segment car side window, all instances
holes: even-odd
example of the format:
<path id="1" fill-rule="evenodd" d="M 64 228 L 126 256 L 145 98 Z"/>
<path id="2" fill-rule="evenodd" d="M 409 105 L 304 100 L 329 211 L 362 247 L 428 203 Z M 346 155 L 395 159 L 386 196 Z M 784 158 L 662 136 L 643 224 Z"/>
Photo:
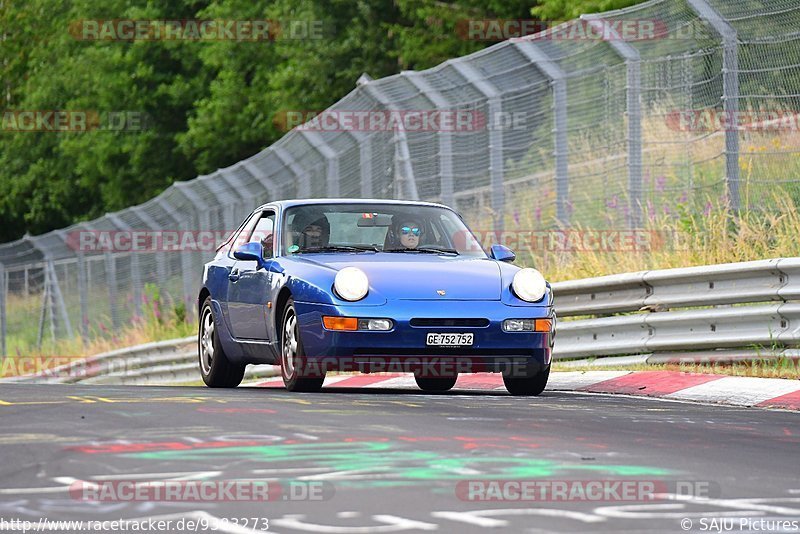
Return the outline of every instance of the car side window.
<path id="1" fill-rule="evenodd" d="M 239 231 L 229 240 L 228 255 L 233 258 L 233 252 L 241 245 L 247 242 L 248 238 L 257 222 L 260 218 L 262 212 L 258 212 L 251 215 L 241 227 Z"/>
<path id="2" fill-rule="evenodd" d="M 273 251 L 274 245 L 275 217 L 274 212 L 266 211 L 262 214 L 247 241 L 251 243 L 260 243 L 262 247 L 262 256 L 266 259 L 272 258 L 274 255 Z"/>

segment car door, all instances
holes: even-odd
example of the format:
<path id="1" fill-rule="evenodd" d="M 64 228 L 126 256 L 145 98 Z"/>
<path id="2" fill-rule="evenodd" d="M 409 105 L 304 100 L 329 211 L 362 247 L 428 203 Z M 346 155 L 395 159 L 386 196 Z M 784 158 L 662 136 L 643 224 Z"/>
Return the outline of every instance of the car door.
<path id="1" fill-rule="evenodd" d="M 267 304 L 271 281 L 272 273 L 262 267 L 255 261 L 236 260 L 230 272 L 228 286 L 228 311 L 232 333 L 235 338 L 265 341 L 269 339 L 267 324 Z M 262 258 L 267 259 L 273 258 L 274 252 L 275 212 L 271 210 L 264 210 L 260 215 L 254 228 L 233 247 L 249 242 L 259 242 L 262 246 Z"/>

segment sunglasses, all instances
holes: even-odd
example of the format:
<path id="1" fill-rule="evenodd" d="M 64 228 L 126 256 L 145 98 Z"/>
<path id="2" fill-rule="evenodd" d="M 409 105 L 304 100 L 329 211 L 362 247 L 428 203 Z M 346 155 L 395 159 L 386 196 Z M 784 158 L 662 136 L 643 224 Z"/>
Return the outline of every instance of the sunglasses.
<path id="1" fill-rule="evenodd" d="M 401 232 L 404 236 L 405 235 L 411 234 L 415 236 L 419 236 L 421 232 L 420 228 L 418 227 L 414 227 L 404 226 L 401 228 Z"/>

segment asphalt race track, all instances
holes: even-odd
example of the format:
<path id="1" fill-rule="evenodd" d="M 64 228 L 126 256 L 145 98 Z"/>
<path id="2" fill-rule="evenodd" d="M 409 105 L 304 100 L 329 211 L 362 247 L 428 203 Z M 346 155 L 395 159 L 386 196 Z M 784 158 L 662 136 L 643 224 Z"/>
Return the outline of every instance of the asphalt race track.
<path id="1" fill-rule="evenodd" d="M 501 392 L 426 394 L 410 390 L 329 390 L 314 394 L 293 394 L 280 389 L 254 388 L 218 390 L 196 387 L 124 387 L 3 384 L 0 390 L 0 481 L 0 529 L 22 531 L 22 524 L 8 521 L 154 519 L 140 531 L 153 532 L 161 520 L 174 531 L 179 520 L 194 520 L 196 525 L 180 524 L 181 530 L 210 531 L 213 519 L 218 532 L 246 532 L 268 526 L 270 532 L 545 532 L 701 532 L 732 524 L 734 532 L 800 532 L 800 503 L 800 417 L 797 413 L 711 406 L 627 397 L 547 392 L 538 398 L 511 397 Z M 144 500 L 121 497 L 122 482 L 182 481 L 182 489 L 201 481 L 268 486 L 270 498 L 174 498 Z M 571 493 L 536 499 L 530 487 L 558 487 Z M 623 492 L 633 484 L 636 489 L 653 488 L 645 500 Z M 589 488 L 603 486 L 603 498 L 589 498 Z M 100 492 L 87 499 L 86 487 Z"/>

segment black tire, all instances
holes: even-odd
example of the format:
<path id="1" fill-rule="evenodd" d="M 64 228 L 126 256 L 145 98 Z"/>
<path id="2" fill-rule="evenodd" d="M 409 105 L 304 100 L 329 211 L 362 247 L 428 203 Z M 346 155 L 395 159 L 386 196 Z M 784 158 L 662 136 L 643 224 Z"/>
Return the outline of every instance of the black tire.
<path id="1" fill-rule="evenodd" d="M 201 309 L 198 337 L 198 355 L 200 371 L 204 382 L 208 387 L 221 388 L 232 388 L 238 386 L 243 379 L 246 365 L 231 363 L 225 354 L 220 342 L 210 296 L 205 300 Z"/>
<path id="2" fill-rule="evenodd" d="M 420 376 L 419 374 L 415 374 L 415 380 L 419 388 L 424 391 L 437 392 L 442 392 L 450 390 L 455 384 L 459 375 L 440 377 L 430 377 Z"/>
<path id="3" fill-rule="evenodd" d="M 543 392 L 548 381 L 550 370 L 549 364 L 545 369 L 529 376 L 510 376 L 505 373 L 503 375 L 503 381 L 509 393 L 516 396 L 537 396 Z"/>
<path id="4" fill-rule="evenodd" d="M 281 353 L 280 364 L 282 377 L 287 390 L 299 392 L 315 392 L 320 390 L 326 377 L 323 369 L 311 369 L 308 365 L 300 335 L 296 312 L 294 306 L 293 299 L 289 297 L 284 312 L 281 331 Z"/>

